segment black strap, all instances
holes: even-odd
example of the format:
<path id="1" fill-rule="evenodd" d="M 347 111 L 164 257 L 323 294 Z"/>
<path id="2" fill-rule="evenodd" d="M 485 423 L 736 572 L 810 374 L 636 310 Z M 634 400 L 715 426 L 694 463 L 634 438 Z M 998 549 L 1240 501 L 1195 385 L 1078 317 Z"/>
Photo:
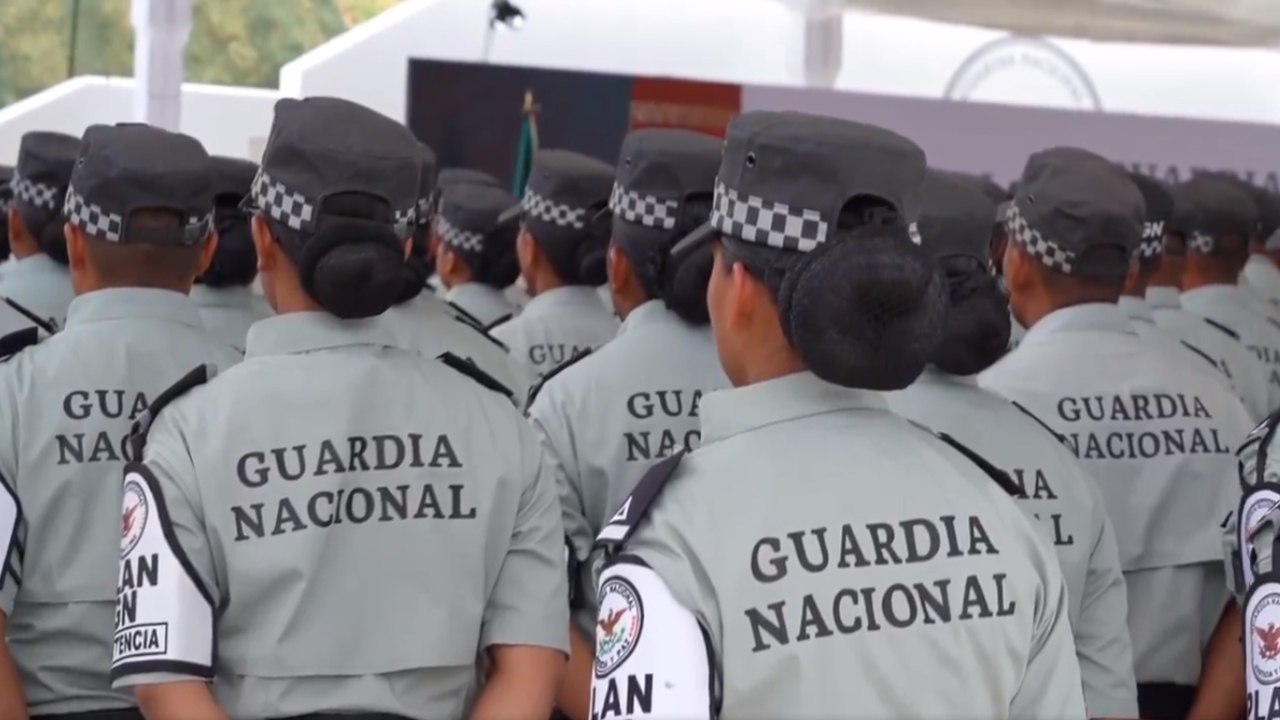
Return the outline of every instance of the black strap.
<path id="1" fill-rule="evenodd" d="M 454 370 L 472 379 L 485 388 L 503 395 L 510 399 L 514 400 L 514 392 L 509 388 L 491 375 L 487 373 L 472 361 L 461 357 L 450 352 L 446 352 L 437 356 L 437 360 Z"/>
<path id="2" fill-rule="evenodd" d="M 33 323 L 40 329 L 49 334 L 56 333 L 58 329 L 55 323 L 48 319 L 42 318 L 32 311 L 8 297 L 2 299 L 10 307 Z"/>
<path id="3" fill-rule="evenodd" d="M 569 367 L 591 354 L 592 349 L 587 349 L 577 352 L 567 360 L 549 371 L 529 389 L 525 406 L 526 408 L 531 407 L 534 401 L 546 383 Z"/>
<path id="4" fill-rule="evenodd" d="M 1240 338 L 1238 333 L 1228 327 L 1209 318 L 1202 318 L 1206 323 L 1231 337 L 1239 342 Z"/>
<path id="5" fill-rule="evenodd" d="M 1076 453 L 1067 441 L 1064 435 L 1058 432 L 1026 407 L 1015 401 L 1010 400 L 1012 405 L 1033 420 L 1048 432 L 1063 445 L 1072 450 L 1073 455 Z"/>
<path id="6" fill-rule="evenodd" d="M 514 317 L 514 313 L 509 313 L 498 318 L 484 326 L 484 330 L 488 332 L 512 319 Z"/>
<path id="7" fill-rule="evenodd" d="M 451 301 L 446 301 L 445 301 L 454 312 L 456 317 L 477 329 L 484 330 L 484 325 L 472 314 L 461 306 Z"/>
<path id="8" fill-rule="evenodd" d="M 681 450 L 649 467 L 618 510 L 602 529 L 596 540 L 595 547 L 604 551 L 607 556 L 611 556 L 621 549 L 633 534 L 669 481 L 685 455 L 685 451 Z"/>
<path id="9" fill-rule="evenodd" d="M 1211 365 L 1216 370 L 1220 372 L 1222 370 L 1219 364 L 1216 360 L 1206 353 L 1185 340 L 1180 340 L 1181 343 L 1188 349 L 1199 356 Z"/>
<path id="10" fill-rule="evenodd" d="M 460 315 L 453 315 L 452 318 L 470 330 L 474 331 L 479 335 L 495 345 L 504 352 L 509 352 L 508 346 L 493 336 L 484 328 L 477 323 Z"/>
<path id="11" fill-rule="evenodd" d="M 1269 415 L 1250 432 L 1241 446 L 1237 451 L 1237 463 L 1239 479 L 1243 487 L 1247 487 L 1250 483 L 1246 482 L 1241 455 L 1254 444 L 1258 445 L 1255 456 L 1254 485 L 1262 485 L 1265 481 L 1265 467 L 1268 455 L 1268 449 L 1280 426 L 1280 408 Z"/>
<path id="12" fill-rule="evenodd" d="M 154 420 L 165 407 L 194 388 L 207 383 L 216 373 L 216 368 L 208 364 L 195 367 L 172 385 L 160 393 L 136 419 L 132 425 L 128 440 L 133 460 L 141 461 L 148 434 Z"/>
<path id="13" fill-rule="evenodd" d="M 41 340 L 40 328 L 34 326 L 6 334 L 0 338 L 0 362 L 6 361 L 26 348 L 36 344 Z"/>

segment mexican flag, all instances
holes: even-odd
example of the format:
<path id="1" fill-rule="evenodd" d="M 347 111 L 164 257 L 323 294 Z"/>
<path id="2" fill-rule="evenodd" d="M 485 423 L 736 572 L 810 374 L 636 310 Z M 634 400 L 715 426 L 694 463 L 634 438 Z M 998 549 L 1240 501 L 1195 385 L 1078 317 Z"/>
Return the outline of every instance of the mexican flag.
<path id="1" fill-rule="evenodd" d="M 538 147 L 538 135 L 536 117 L 536 113 L 532 92 L 526 92 L 524 106 L 522 114 L 522 126 L 517 149 L 513 182 L 512 193 L 516 198 L 522 198 L 532 170 L 533 159 Z"/>

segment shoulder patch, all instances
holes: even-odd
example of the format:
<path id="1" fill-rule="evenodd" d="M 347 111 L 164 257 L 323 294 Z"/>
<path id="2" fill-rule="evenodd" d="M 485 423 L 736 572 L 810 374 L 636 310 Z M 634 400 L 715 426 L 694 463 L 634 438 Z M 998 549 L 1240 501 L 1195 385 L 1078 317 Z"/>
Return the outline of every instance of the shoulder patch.
<path id="1" fill-rule="evenodd" d="M 514 313 L 509 313 L 498 318 L 483 327 L 486 332 L 488 332 L 514 318 Z"/>
<path id="2" fill-rule="evenodd" d="M 514 399 L 514 392 L 498 380 L 477 366 L 474 362 L 449 352 L 445 352 L 437 356 L 437 360 L 452 369 L 468 377 L 487 389 L 501 394 L 510 399 Z"/>
<path id="3" fill-rule="evenodd" d="M 56 322 L 50 319 L 42 318 L 34 312 L 10 298 L 4 297 L 3 302 L 30 321 L 37 327 L 47 333 L 52 334 L 58 331 Z"/>
<path id="4" fill-rule="evenodd" d="M 956 440 L 952 436 L 916 422 L 908 420 L 912 424 L 937 438 L 955 449 L 985 472 L 998 486 L 1012 497 L 1018 498 L 1023 495 L 1022 491 L 1007 473 L 990 462 L 976 452 Z"/>
<path id="5" fill-rule="evenodd" d="M 41 329 L 33 326 L 6 334 L 0 338 L 0 362 L 6 361 L 28 347 L 35 345 L 41 341 Z"/>
<path id="6" fill-rule="evenodd" d="M 538 394 L 548 381 L 568 368 L 591 354 L 592 350 L 588 349 L 574 354 L 574 355 L 564 362 L 550 370 L 529 389 L 525 405 L 526 408 L 531 407 Z"/>
<path id="7" fill-rule="evenodd" d="M 604 526 L 596 538 L 595 547 L 603 550 L 607 557 L 616 554 L 633 534 L 669 481 L 685 455 L 685 451 L 681 450 L 649 467 L 616 512 Z"/>
<path id="8" fill-rule="evenodd" d="M 1238 333 L 1226 326 L 1208 318 L 1202 318 L 1203 321 L 1232 338 L 1239 341 L 1240 337 Z"/>
<path id="9" fill-rule="evenodd" d="M 1009 400 L 1012 405 L 1043 428 L 1062 444 L 1069 449 L 1071 449 L 1064 436 L 1055 430 L 1027 408 L 1016 401 Z M 1076 453 L 1072 450 L 1073 455 Z"/>
<path id="10" fill-rule="evenodd" d="M 136 419 L 132 425 L 128 438 L 132 459 L 136 462 L 141 462 L 148 434 L 154 420 L 167 405 L 196 387 L 207 383 L 216 373 L 216 367 L 206 364 L 194 368 L 172 385 L 160 393 Z"/>

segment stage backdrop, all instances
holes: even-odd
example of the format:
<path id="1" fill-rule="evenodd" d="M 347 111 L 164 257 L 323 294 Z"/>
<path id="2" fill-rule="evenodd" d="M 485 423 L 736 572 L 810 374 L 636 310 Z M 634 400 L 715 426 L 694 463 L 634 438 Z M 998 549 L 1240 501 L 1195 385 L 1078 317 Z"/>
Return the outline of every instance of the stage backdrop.
<path id="1" fill-rule="evenodd" d="M 632 129 L 642 127 L 684 127 L 721 136 L 727 123 L 739 112 L 742 90 L 737 86 L 658 78 L 646 78 L 530 68 L 423 60 L 412 61 L 409 73 L 407 125 L 438 154 L 442 167 L 468 167 L 489 172 L 507 184 L 513 177 L 526 93 L 532 93 L 537 109 L 539 147 L 576 150 L 614 166 L 623 137 Z"/>

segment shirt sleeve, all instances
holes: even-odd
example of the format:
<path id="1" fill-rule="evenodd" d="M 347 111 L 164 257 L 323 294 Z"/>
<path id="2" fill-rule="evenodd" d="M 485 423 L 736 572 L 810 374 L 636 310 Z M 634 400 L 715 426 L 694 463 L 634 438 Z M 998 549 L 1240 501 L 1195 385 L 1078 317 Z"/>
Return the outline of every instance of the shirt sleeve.
<path id="1" fill-rule="evenodd" d="M 13 485 L 4 475 L 0 473 L 0 548 L 3 565 L 0 569 L 0 610 L 6 617 L 12 614 L 21 584 L 27 532 L 27 525 L 19 497 Z"/>
<path id="2" fill-rule="evenodd" d="M 580 474 L 575 449 L 565 416 L 551 391 L 547 388 L 529 408 L 529 418 L 535 431 L 548 455 L 548 461 L 555 480 L 567 542 L 574 555 L 574 562 L 586 562 L 594 543 L 594 534 L 588 521 L 580 485 Z"/>
<path id="3" fill-rule="evenodd" d="M 1080 599 L 1079 620 L 1074 635 L 1088 716 L 1092 718 L 1139 718 L 1131 642 L 1128 627 L 1127 590 L 1122 572 L 1115 538 L 1100 497 L 1095 493 L 1094 516 L 1098 530 L 1089 559 L 1084 589 Z"/>
<path id="4" fill-rule="evenodd" d="M 1082 720 L 1087 717 L 1082 690 L 1081 676 L 1070 625 L 1068 598 L 1065 581 L 1054 564 L 1053 570 L 1044 581 L 1045 592 L 1035 625 L 1035 637 L 1022 683 L 1012 701 L 1009 714 L 1010 718 L 1033 718 L 1037 720 Z"/>
<path id="5" fill-rule="evenodd" d="M 667 718 L 671 720 L 693 720 L 713 718 L 713 677 L 711 659 L 702 629 L 695 615 L 678 601 L 659 575 L 648 567 L 629 557 L 605 569 L 600 580 L 596 629 L 596 653 L 592 686 L 592 715 L 595 720 L 614 718 Z"/>
<path id="6" fill-rule="evenodd" d="M 565 566 L 564 534 L 552 471 L 546 453 L 530 429 L 516 420 L 520 438 L 521 473 L 527 480 L 521 496 L 508 551 L 486 604 L 481 639 L 482 649 L 494 645 L 524 645 L 548 647 L 568 653 L 568 581 Z"/>
<path id="7" fill-rule="evenodd" d="M 122 520 L 123 528 L 111 675 L 113 687 L 212 679 L 215 656 L 215 624 L 218 593 L 216 588 L 212 549 L 205 530 L 194 469 L 184 437 L 170 421 L 172 412 L 161 415 L 151 429 L 143 462 L 127 465 L 124 477 Z"/>

